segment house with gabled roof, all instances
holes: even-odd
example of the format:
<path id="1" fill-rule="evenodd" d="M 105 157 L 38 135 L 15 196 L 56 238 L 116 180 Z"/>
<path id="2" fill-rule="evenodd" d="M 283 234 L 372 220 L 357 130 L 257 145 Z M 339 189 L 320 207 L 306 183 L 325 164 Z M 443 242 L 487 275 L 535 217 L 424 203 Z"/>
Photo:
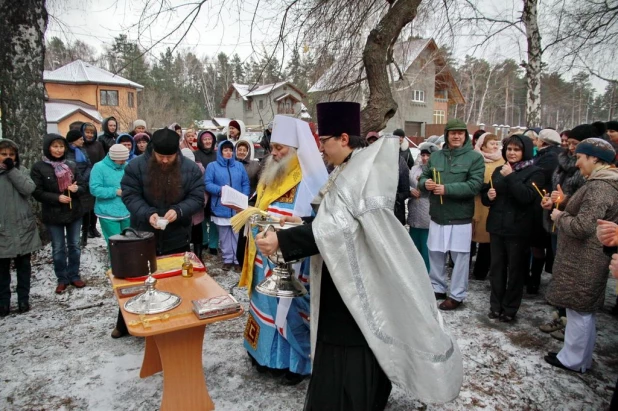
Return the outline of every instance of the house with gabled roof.
<path id="1" fill-rule="evenodd" d="M 393 50 L 393 62 L 387 68 L 393 96 L 398 105 L 397 113 L 388 122 L 384 132 L 391 132 L 399 128 L 403 128 L 407 136 L 425 136 L 425 124 L 445 124 L 449 116 L 449 108 L 455 104 L 464 104 L 465 100 L 442 53 L 433 39 L 412 39 L 395 43 Z M 357 101 L 363 105 L 367 100 L 369 93 L 362 58 L 362 50 L 355 56 L 338 60 L 327 70 L 309 90 L 317 102 L 326 101 Z"/>
<path id="2" fill-rule="evenodd" d="M 63 135 L 67 133 L 70 124 L 75 121 L 84 121 L 93 122 L 101 132 L 101 124 L 104 118 L 114 116 L 118 121 L 118 129 L 122 131 L 128 131 L 132 129 L 132 123 L 137 117 L 137 93 L 143 90 L 143 86 L 79 59 L 52 71 L 44 71 L 43 76 L 46 99 L 46 113 L 48 124 L 48 132 L 54 132 Z"/>
<path id="3" fill-rule="evenodd" d="M 248 128 L 264 127 L 273 120 L 275 115 L 281 114 L 300 118 L 303 106 L 302 101 L 306 96 L 301 90 L 289 81 L 283 81 L 275 83 L 262 85 L 254 84 L 248 85 L 232 83 L 222 100 L 221 106 L 227 118 L 242 120 Z"/>

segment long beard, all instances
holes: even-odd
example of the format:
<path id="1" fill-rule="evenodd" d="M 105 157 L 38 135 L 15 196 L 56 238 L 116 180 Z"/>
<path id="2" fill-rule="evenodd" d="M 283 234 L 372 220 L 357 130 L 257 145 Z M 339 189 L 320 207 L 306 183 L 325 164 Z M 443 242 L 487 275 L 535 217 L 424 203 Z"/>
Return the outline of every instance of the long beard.
<path id="1" fill-rule="evenodd" d="M 262 171 L 260 178 L 259 183 L 267 186 L 271 184 L 282 180 L 286 176 L 286 172 L 288 167 L 291 160 L 296 157 L 296 150 L 291 148 L 286 156 L 279 161 L 275 161 L 272 156 L 267 157 L 266 162 Z"/>
<path id="2" fill-rule="evenodd" d="M 178 203 L 181 199 L 182 182 L 180 168 L 180 162 L 177 156 L 174 161 L 166 164 L 158 163 L 154 155 L 149 158 L 148 177 L 148 187 L 155 202 L 154 206 L 158 206 L 163 205 L 168 206 Z"/>

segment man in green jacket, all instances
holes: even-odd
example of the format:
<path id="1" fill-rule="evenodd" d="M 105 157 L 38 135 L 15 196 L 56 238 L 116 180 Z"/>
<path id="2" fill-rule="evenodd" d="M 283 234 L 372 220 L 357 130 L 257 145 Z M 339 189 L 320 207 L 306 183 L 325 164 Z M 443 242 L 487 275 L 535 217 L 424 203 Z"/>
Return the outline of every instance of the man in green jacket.
<path id="1" fill-rule="evenodd" d="M 453 119 L 447 123 L 445 131 L 445 144 L 443 149 L 432 154 L 419 182 L 421 191 L 433 193 L 430 197 L 430 224 L 428 242 L 430 261 L 430 276 L 436 299 L 446 299 L 438 307 L 443 310 L 452 310 L 458 308 L 466 296 L 468 283 L 470 248 L 472 233 L 472 218 L 474 214 L 474 198 L 479 192 L 483 183 L 485 166 L 483 156 L 473 149 L 466 125 L 462 120 Z M 454 263 L 454 267 L 451 280 L 450 294 L 447 299 L 447 288 L 446 257 L 449 250 Z"/>

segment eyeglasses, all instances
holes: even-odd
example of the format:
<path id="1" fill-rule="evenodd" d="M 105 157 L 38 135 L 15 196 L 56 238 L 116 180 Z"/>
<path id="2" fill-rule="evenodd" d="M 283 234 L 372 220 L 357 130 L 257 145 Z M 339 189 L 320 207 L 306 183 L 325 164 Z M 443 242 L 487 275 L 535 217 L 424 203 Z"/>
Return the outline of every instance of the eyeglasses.
<path id="1" fill-rule="evenodd" d="M 326 137 L 324 138 L 320 137 L 319 140 L 322 145 L 326 143 L 325 142 L 332 138 L 336 137 L 338 137 L 333 135 L 333 136 Z"/>

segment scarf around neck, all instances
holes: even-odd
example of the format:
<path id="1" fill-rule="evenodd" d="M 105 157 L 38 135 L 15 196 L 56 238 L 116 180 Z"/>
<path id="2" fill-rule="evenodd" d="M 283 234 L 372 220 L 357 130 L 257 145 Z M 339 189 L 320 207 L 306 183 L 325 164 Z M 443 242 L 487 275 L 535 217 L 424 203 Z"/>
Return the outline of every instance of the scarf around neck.
<path id="1" fill-rule="evenodd" d="M 521 161 L 514 163 L 509 163 L 513 169 L 515 171 L 519 171 L 524 169 L 532 165 L 533 165 L 534 161 L 533 159 L 529 160 Z"/>
<path id="2" fill-rule="evenodd" d="M 479 152 L 483 155 L 484 161 L 486 163 L 492 163 L 501 159 L 502 158 L 502 154 L 500 150 L 496 150 L 492 153 L 487 153 L 481 150 L 481 149 L 475 150 Z"/>
<path id="3" fill-rule="evenodd" d="M 58 187 L 61 193 L 62 193 L 72 184 L 74 176 L 69 167 L 64 160 L 60 161 L 53 161 L 43 155 L 42 161 L 52 166 L 56 177 L 58 182 Z"/>

